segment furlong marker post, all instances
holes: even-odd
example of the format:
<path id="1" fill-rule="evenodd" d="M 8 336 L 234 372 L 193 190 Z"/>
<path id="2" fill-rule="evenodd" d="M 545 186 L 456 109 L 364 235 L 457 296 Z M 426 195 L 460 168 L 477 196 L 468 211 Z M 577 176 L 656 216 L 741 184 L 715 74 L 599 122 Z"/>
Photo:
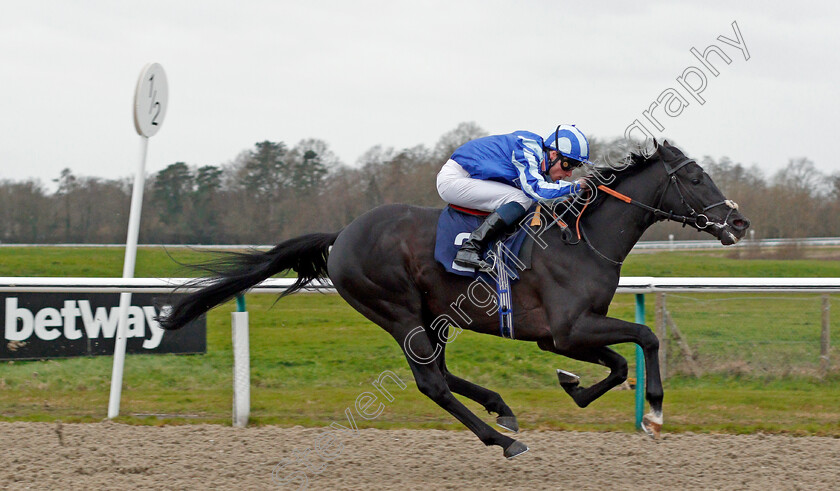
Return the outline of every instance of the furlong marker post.
<path id="1" fill-rule="evenodd" d="M 143 68 L 137 83 L 134 100 L 134 120 L 135 128 L 141 139 L 138 165 L 133 185 L 123 272 L 123 278 L 133 278 L 134 273 L 145 177 L 145 168 L 149 138 L 157 133 L 164 119 L 168 102 L 168 90 L 166 77 L 162 66 L 156 63 L 150 63 Z M 115 344 L 110 396 L 108 411 L 108 418 L 113 418 L 119 415 L 122 382 L 125 356 L 128 313 L 131 302 L 131 292 L 120 293 L 119 316 Z"/>

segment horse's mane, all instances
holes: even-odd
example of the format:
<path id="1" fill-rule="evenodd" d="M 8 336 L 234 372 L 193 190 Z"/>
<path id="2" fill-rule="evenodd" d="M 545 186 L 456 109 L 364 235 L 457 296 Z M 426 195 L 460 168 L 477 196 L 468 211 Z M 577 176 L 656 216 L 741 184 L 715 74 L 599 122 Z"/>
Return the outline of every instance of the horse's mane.
<path id="1" fill-rule="evenodd" d="M 666 141 L 662 144 L 657 144 L 653 153 L 632 152 L 622 160 L 617 163 L 611 163 L 596 165 L 587 175 L 593 180 L 593 184 L 606 184 L 611 188 L 615 188 L 619 183 L 645 169 L 653 163 L 662 161 L 670 162 L 680 158 L 684 158 L 684 154 Z M 597 198 L 588 205 L 594 209 L 602 203 L 607 195 L 599 192 Z"/>
<path id="2" fill-rule="evenodd" d="M 617 183 L 644 168 L 651 163 L 660 161 L 671 162 L 686 156 L 677 148 L 665 141 L 661 144 L 656 144 L 655 151 L 647 154 L 640 152 L 632 152 L 622 160 L 617 163 L 609 163 L 596 165 L 589 175 L 595 176 L 600 174 L 606 182 Z"/>
<path id="3" fill-rule="evenodd" d="M 638 153 L 632 153 L 617 163 L 596 164 L 593 169 L 586 175 L 594 176 L 599 175 L 607 182 L 612 182 L 620 180 L 642 168 L 648 163 L 657 159 L 653 158 L 655 154 L 648 157 Z"/>

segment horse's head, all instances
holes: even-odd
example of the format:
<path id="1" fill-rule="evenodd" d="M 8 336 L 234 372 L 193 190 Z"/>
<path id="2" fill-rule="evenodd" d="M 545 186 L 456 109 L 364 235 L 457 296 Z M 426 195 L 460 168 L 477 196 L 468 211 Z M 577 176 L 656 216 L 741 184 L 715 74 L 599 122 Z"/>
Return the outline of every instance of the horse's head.
<path id="1" fill-rule="evenodd" d="M 649 158 L 660 160 L 664 165 L 668 180 L 660 194 L 658 209 L 691 218 L 686 223 L 695 228 L 709 233 L 717 238 L 724 245 L 731 245 L 743 238 L 750 224 L 749 220 L 739 212 L 737 203 L 726 198 L 708 175 L 694 160 L 687 157 L 677 148 L 665 141 L 662 145 L 656 144 L 656 152 Z M 659 219 L 667 219 L 667 216 L 660 216 Z"/>

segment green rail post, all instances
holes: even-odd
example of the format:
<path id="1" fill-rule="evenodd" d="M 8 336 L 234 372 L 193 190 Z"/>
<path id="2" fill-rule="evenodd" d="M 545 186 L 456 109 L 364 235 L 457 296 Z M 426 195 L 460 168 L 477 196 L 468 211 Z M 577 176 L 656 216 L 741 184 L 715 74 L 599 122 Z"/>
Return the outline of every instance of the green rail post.
<path id="1" fill-rule="evenodd" d="M 244 312 L 246 311 L 246 307 L 244 295 L 238 295 L 236 298 L 237 311 L 240 312 Z"/>
<path id="2" fill-rule="evenodd" d="M 645 369 L 644 352 L 640 346 L 636 344 L 636 374 L 635 397 L 635 424 L 637 429 L 641 429 L 642 418 L 645 406 Z M 645 298 L 644 294 L 636 294 L 635 322 L 639 324 L 645 324 Z"/>

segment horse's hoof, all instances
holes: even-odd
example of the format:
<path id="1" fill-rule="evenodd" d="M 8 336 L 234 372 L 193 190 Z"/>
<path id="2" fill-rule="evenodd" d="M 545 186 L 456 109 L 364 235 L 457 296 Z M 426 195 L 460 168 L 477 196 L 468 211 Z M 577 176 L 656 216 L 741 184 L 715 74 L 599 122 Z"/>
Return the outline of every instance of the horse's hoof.
<path id="1" fill-rule="evenodd" d="M 576 375 L 570 372 L 559 369 L 556 370 L 559 382 L 561 386 L 576 386 L 580 383 L 580 378 Z"/>
<path id="2" fill-rule="evenodd" d="M 528 451 L 529 450 L 528 446 L 518 441 L 514 441 L 512 444 L 507 447 L 504 451 L 504 456 L 509 460 Z"/>
<path id="3" fill-rule="evenodd" d="M 663 423 L 663 419 L 661 413 L 657 414 L 652 412 L 645 415 L 643 418 L 641 426 L 643 430 L 647 435 L 656 440 L 660 439 L 661 435 L 661 430 Z"/>
<path id="4" fill-rule="evenodd" d="M 515 416 L 499 416 L 496 420 L 496 424 L 502 428 L 511 432 L 518 433 L 519 429 L 518 421 Z"/>

